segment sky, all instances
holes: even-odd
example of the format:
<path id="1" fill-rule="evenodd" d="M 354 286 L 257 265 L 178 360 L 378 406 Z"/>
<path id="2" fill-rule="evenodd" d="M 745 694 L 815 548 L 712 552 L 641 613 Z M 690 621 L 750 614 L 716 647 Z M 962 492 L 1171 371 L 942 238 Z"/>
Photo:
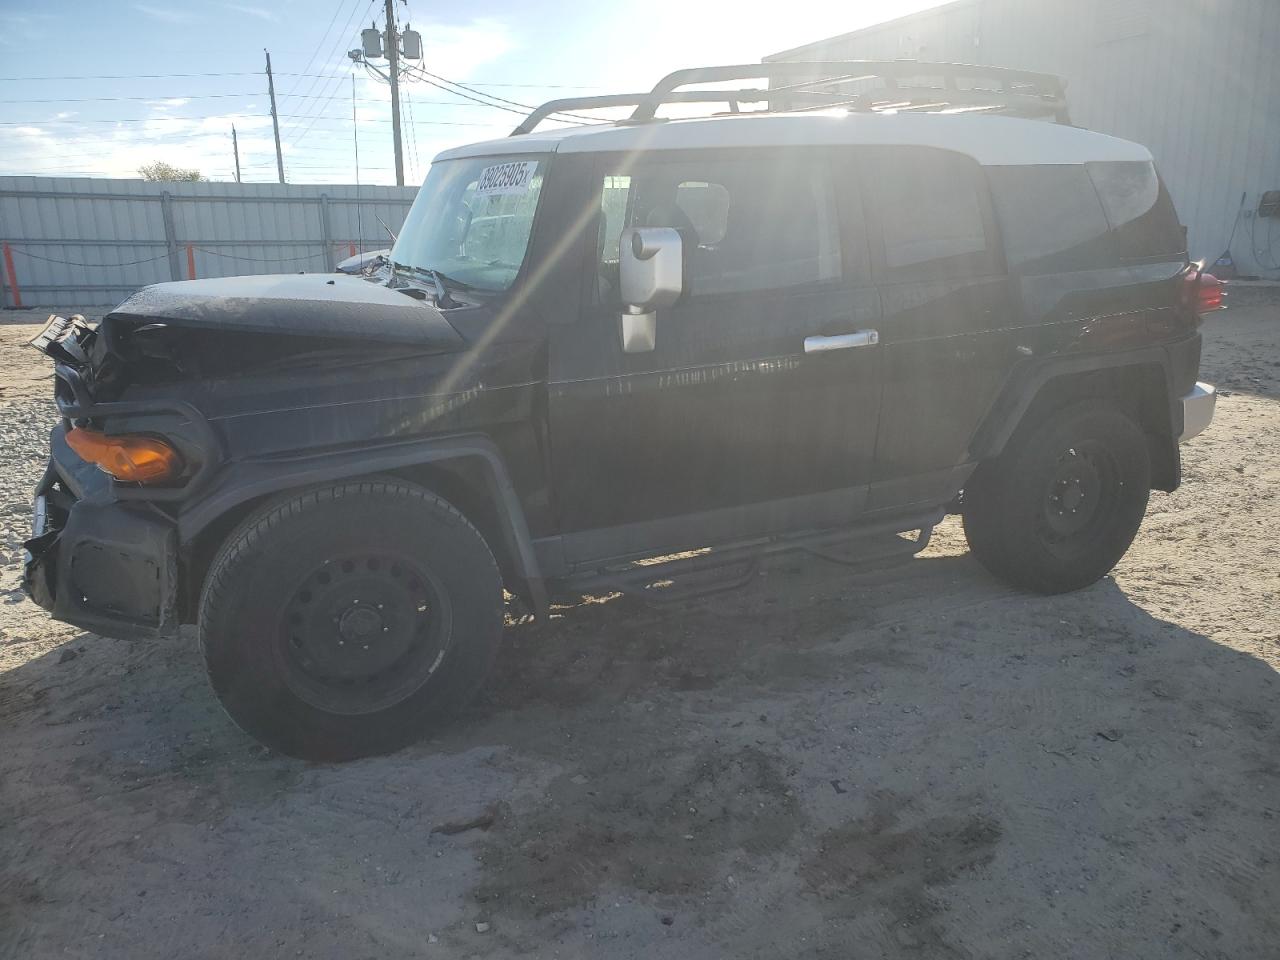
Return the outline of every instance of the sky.
<path id="1" fill-rule="evenodd" d="M 394 183 L 389 86 L 346 57 L 364 27 L 385 25 L 382 0 L 48 0 L 41 4 L 0 0 L 0 174 L 138 178 L 137 167 L 157 160 L 200 171 L 209 180 L 234 181 L 231 129 L 236 126 L 244 182 L 275 182 L 276 171 L 263 50 L 271 51 L 287 182 L 355 184 L 357 140 L 360 183 Z M 681 67 L 760 60 L 762 56 L 937 5 L 939 0 L 851 0 L 788 4 L 736 0 L 645 0 L 641 3 L 555 3 L 548 0 L 488 0 L 483 4 L 395 0 L 398 21 L 423 35 L 423 60 L 413 63 L 429 74 L 476 89 L 492 101 L 484 106 L 422 74 L 401 85 L 406 183 L 420 183 L 433 156 L 449 146 L 506 135 L 526 111 L 516 107 L 557 97 L 646 90 L 664 74 Z"/>

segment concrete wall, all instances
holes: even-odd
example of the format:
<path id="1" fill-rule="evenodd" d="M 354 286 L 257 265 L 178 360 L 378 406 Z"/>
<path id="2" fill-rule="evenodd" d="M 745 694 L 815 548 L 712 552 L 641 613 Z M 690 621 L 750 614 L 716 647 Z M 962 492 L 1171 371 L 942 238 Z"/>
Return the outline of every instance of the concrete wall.
<path id="1" fill-rule="evenodd" d="M 1280 279 L 1280 220 L 1254 216 L 1262 191 L 1280 189 L 1280 0 L 984 0 L 960 0 L 935 9 L 765 58 L 794 60 L 902 58 L 997 65 L 1053 73 L 1065 78 L 1072 120 L 1082 126 L 1142 143 L 1152 150 L 1188 232 L 1192 256 L 1216 258 L 1229 244 L 1241 272 Z"/>
<path id="2" fill-rule="evenodd" d="M 388 247 L 391 240 L 376 218 L 380 216 L 393 231 L 398 230 L 416 193 L 417 187 L 151 182 L 88 178 L 0 177 L 0 242 L 7 243 L 21 298 L 26 305 L 90 306 L 115 304 L 143 284 L 188 278 L 192 264 L 197 277 L 327 270 L 349 255 L 352 246 L 366 250 Z M 0 259 L 4 306 L 16 306 L 5 263 Z"/>

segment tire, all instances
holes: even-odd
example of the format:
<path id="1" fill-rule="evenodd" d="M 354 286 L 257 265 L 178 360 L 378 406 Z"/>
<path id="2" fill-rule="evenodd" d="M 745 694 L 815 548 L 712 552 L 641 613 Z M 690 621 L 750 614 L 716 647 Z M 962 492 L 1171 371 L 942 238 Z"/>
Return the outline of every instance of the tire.
<path id="1" fill-rule="evenodd" d="M 1020 428 L 998 459 L 981 464 L 963 490 L 963 528 L 972 554 L 994 575 L 1015 586 L 1047 595 L 1083 588 L 1106 575 L 1130 547 L 1145 514 L 1150 490 L 1150 463 L 1146 438 L 1140 426 L 1115 406 L 1099 401 L 1082 401 Z"/>
<path id="2" fill-rule="evenodd" d="M 501 578 L 491 551 L 475 528 L 447 502 L 416 485 L 391 480 L 354 482 L 303 492 L 272 503 L 251 515 L 234 531 L 213 560 L 201 597 L 197 627 L 210 681 L 227 714 L 247 733 L 281 753 L 309 760 L 342 760 L 391 752 L 414 741 L 465 705 L 482 685 L 495 657 L 502 633 L 504 601 Z"/>

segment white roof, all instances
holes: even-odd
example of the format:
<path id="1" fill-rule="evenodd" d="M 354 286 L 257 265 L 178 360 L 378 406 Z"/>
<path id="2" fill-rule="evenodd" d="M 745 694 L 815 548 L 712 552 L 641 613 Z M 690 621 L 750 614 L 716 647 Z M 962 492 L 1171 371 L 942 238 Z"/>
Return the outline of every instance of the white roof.
<path id="1" fill-rule="evenodd" d="M 903 145 L 936 147 L 970 155 L 983 165 L 1077 164 L 1095 161 L 1151 161 L 1151 153 L 1141 145 L 1079 128 L 1045 121 L 972 113 L 858 113 L 832 110 L 819 112 L 738 114 L 638 123 L 587 124 L 476 143 L 443 151 L 435 159 L 530 153 L 564 153 L 658 151 L 721 147 L 872 145 Z"/>

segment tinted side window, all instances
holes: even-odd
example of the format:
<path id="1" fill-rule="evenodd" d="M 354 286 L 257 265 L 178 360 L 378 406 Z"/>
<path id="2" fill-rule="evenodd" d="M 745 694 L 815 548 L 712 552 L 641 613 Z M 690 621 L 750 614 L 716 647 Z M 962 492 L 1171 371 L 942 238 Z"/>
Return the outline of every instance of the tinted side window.
<path id="1" fill-rule="evenodd" d="M 841 262 L 836 206 L 824 162 L 792 156 L 757 160 L 686 160 L 641 162 L 626 171 L 606 176 L 602 188 L 601 275 L 611 282 L 616 273 L 618 234 L 624 226 L 669 226 L 680 230 L 688 248 L 688 280 L 692 296 L 782 288 L 840 278 Z"/>
<path id="2" fill-rule="evenodd" d="M 943 151 L 923 149 L 869 150 L 865 164 L 867 193 L 876 200 L 884 246 L 885 265 L 891 276 L 953 276 L 966 274 L 991 265 L 980 194 L 980 169 L 972 159 Z"/>
<path id="3" fill-rule="evenodd" d="M 1185 250 L 1185 238 L 1171 201 L 1151 162 L 1092 162 L 1085 165 L 1099 196 L 1115 238 L 1118 256 L 1125 260 L 1146 259 L 1182 254 Z"/>
<path id="4" fill-rule="evenodd" d="M 1102 268 L 1114 265 L 1115 257 L 1108 233 L 1108 223 L 1101 204 L 1085 169 L 1080 165 L 990 166 L 987 171 L 995 213 L 1001 230 L 1009 266 L 1028 274 Z"/>

